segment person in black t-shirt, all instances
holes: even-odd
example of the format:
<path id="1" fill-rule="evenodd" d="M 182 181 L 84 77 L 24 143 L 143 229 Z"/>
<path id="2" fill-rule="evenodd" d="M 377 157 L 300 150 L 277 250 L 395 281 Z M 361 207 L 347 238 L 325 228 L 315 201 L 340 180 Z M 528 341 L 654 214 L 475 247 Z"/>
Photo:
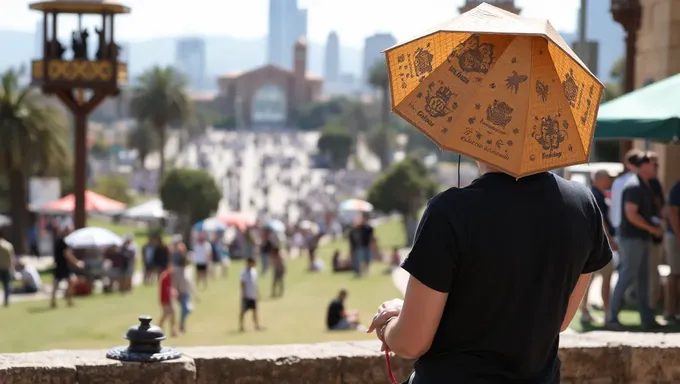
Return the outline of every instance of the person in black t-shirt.
<path id="1" fill-rule="evenodd" d="M 609 206 L 606 200 L 605 192 L 611 188 L 613 180 L 612 176 L 605 170 L 600 170 L 594 174 L 592 180 L 591 191 L 602 214 L 605 233 L 609 242 L 610 247 L 613 251 L 617 250 L 617 246 L 614 240 L 614 230 L 609 217 Z M 601 293 L 604 313 L 607 313 L 609 306 L 611 286 L 611 280 L 613 272 L 613 261 L 612 261 L 598 272 L 602 276 Z M 581 316 L 580 320 L 582 324 L 589 324 L 595 321 L 588 308 L 588 295 L 590 288 L 590 284 L 584 295 L 580 308 Z"/>
<path id="2" fill-rule="evenodd" d="M 654 317 L 649 300 L 649 259 L 653 236 L 660 237 L 663 233 L 655 204 L 652 191 L 648 184 L 650 179 L 656 178 L 657 168 L 649 154 L 645 154 L 638 159 L 638 170 L 636 175 L 630 178 L 624 187 L 623 194 L 622 218 L 618 233 L 619 258 L 618 279 L 612 296 L 609 310 L 606 321 L 606 328 L 613 330 L 624 330 L 618 319 L 618 314 L 622 308 L 626 290 L 636 281 L 636 298 L 643 328 L 650 329 L 660 327 Z"/>
<path id="3" fill-rule="evenodd" d="M 466 188 L 450 188 L 430 200 L 417 229 L 414 245 L 401 267 L 410 273 L 404 301 L 397 299 L 383 303 L 369 328 L 393 352 L 404 357 L 416 359 L 413 384 L 448 383 L 560 383 L 560 362 L 558 356 L 559 333 L 567 329 L 578 308 L 592 273 L 604 267 L 611 261 L 612 255 L 603 227 L 602 214 L 592 194 L 583 184 L 545 172 L 518 179 L 479 162 L 482 175 Z"/>
<path id="4" fill-rule="evenodd" d="M 349 231 L 349 242 L 353 268 L 356 276 L 360 276 L 368 271 L 372 255 L 372 248 L 375 248 L 374 244 L 375 242 L 373 227 L 369 224 L 365 214 L 362 214 L 356 219 L 354 227 Z"/>
<path id="5" fill-rule="evenodd" d="M 677 290 L 680 285 L 680 179 L 671 187 L 668 198 L 667 232 L 664 237 L 665 252 L 670 269 L 670 274 L 667 279 L 665 301 L 664 307 L 666 320 L 677 322 L 678 318 L 677 304 L 678 296 Z"/>
<path id="6" fill-rule="evenodd" d="M 652 239 L 648 261 L 649 279 L 649 300 L 651 308 L 656 308 L 661 300 L 662 294 L 662 287 L 660 279 L 659 266 L 663 261 L 663 236 L 652 236 Z M 649 180 L 648 185 L 653 197 L 654 205 L 656 213 L 655 217 L 659 218 L 663 217 L 663 211 L 665 204 L 665 198 L 662 184 L 656 176 Z M 659 167 L 658 157 L 654 152 L 647 152 L 650 162 L 658 172 L 658 165 Z"/>
<path id="7" fill-rule="evenodd" d="M 75 257 L 64 240 L 73 230 L 71 227 L 67 226 L 58 234 L 53 246 L 53 256 L 55 265 L 53 272 L 53 284 L 51 298 L 51 307 L 56 308 L 57 304 L 56 297 L 60 282 L 66 280 L 68 284 L 65 297 L 66 297 L 68 307 L 73 305 L 73 300 L 74 286 L 77 281 L 76 275 L 72 272 L 71 265 L 80 269 L 84 268 L 84 262 Z"/>
<path id="8" fill-rule="evenodd" d="M 339 293 L 337 297 L 330 302 L 327 312 L 326 320 L 327 330 L 356 330 L 359 323 L 358 315 L 358 311 L 346 311 L 344 304 L 348 294 L 346 290 L 342 289 Z"/>

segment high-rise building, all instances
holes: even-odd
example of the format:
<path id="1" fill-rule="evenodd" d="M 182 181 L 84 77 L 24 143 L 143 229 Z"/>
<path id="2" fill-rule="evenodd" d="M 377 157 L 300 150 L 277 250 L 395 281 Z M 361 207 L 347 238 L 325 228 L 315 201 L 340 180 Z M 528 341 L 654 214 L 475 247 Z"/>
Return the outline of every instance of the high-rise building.
<path id="1" fill-rule="evenodd" d="M 365 39 L 363 64 L 362 73 L 362 78 L 365 84 L 369 78 L 372 67 L 380 62 L 384 62 L 385 57 L 382 51 L 396 44 L 397 42 L 396 38 L 391 34 L 387 33 L 378 33 Z"/>
<path id="2" fill-rule="evenodd" d="M 306 38 L 307 32 L 307 10 L 298 8 L 297 0 L 270 0 L 268 41 L 267 52 L 267 63 L 290 69 L 293 62 L 291 48 L 300 37 Z"/>
<path id="3" fill-rule="evenodd" d="M 329 33 L 326 45 L 325 52 L 324 75 L 324 80 L 327 82 L 336 82 L 339 80 L 340 72 L 340 48 L 338 34 L 334 31 Z"/>
<path id="4" fill-rule="evenodd" d="M 193 37 L 195 38 L 183 38 L 177 41 L 176 46 L 176 66 L 188 79 L 191 90 L 201 90 L 205 82 L 206 60 L 206 50 L 205 41 L 201 38 Z"/>
<path id="5" fill-rule="evenodd" d="M 459 8 L 460 13 L 466 12 L 482 4 L 483 3 L 487 3 L 495 6 L 509 12 L 517 14 L 521 13 L 521 8 L 516 7 L 514 0 L 466 0 L 465 4 Z"/>

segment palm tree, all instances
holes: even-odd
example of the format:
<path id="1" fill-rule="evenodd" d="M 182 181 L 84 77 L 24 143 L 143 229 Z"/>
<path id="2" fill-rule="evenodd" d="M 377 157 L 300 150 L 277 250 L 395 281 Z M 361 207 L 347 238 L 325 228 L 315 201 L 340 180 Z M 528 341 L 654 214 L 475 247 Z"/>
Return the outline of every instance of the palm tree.
<path id="1" fill-rule="evenodd" d="M 381 91 L 381 99 L 382 103 L 381 110 L 381 123 L 384 125 L 388 125 L 390 116 L 390 105 L 389 82 L 389 77 L 386 62 L 378 62 L 371 68 L 368 81 L 370 85 Z"/>
<path id="2" fill-rule="evenodd" d="M 35 175 L 45 176 L 54 171 L 65 168 L 71 161 L 68 142 L 69 134 L 68 121 L 60 109 L 46 100 L 39 92 L 32 88 L 19 86 L 19 80 L 24 70 L 9 70 L 0 77 L 0 144 L 0 176 L 4 176 L 9 184 L 10 213 L 13 222 L 12 229 L 12 240 L 18 254 L 26 252 L 26 230 L 28 226 L 28 180 Z"/>
<path id="3" fill-rule="evenodd" d="M 156 132 L 148 122 L 144 121 L 139 121 L 135 128 L 128 133 L 127 142 L 128 148 L 137 150 L 137 158 L 142 169 L 145 169 L 145 161 L 148 155 L 152 152 L 159 149 L 158 136 Z"/>
<path id="4" fill-rule="evenodd" d="M 165 170 L 165 156 L 166 132 L 168 124 L 183 124 L 191 114 L 191 102 L 187 93 L 187 81 L 185 77 L 171 66 L 165 67 L 156 66 L 141 75 L 138 79 L 138 86 L 134 87 L 131 103 L 131 113 L 140 121 L 149 121 L 158 134 L 160 147 L 160 158 L 159 181 L 163 177 Z"/>

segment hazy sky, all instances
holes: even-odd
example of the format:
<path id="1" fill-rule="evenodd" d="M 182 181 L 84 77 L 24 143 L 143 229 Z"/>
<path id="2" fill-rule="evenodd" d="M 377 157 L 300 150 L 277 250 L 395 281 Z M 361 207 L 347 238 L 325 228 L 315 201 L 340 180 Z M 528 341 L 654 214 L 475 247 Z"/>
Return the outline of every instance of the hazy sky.
<path id="1" fill-rule="evenodd" d="M 230 35 L 238 37 L 262 37 L 267 33 L 268 0 L 123 0 L 122 2 L 132 8 L 132 14 L 117 17 L 116 37 L 121 40 L 142 40 L 162 36 L 193 35 Z M 392 32 L 398 40 L 409 38 L 430 27 L 458 14 L 456 9 L 465 1 L 461 0 L 298 0 L 301 6 L 308 8 L 308 36 L 311 41 L 323 42 L 330 31 L 336 30 L 343 45 L 361 47 L 365 37 L 377 32 Z M 548 18 L 559 31 L 570 32 L 575 31 L 579 0 L 515 0 L 523 10 L 522 16 Z M 22 0 L 1 0 L 0 29 L 34 31 L 40 14 L 27 8 L 32 1 Z M 59 24 L 60 36 L 68 35 L 76 24 L 74 17 Z M 84 25 L 90 25 L 95 20 L 85 20 Z"/>

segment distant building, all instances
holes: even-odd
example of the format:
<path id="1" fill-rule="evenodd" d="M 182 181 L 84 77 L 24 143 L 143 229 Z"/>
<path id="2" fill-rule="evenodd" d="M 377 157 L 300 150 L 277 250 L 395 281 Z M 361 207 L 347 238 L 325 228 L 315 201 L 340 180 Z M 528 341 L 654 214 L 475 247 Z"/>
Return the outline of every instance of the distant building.
<path id="1" fill-rule="evenodd" d="M 377 63 L 384 62 L 385 58 L 384 54 L 382 51 L 392 46 L 397 44 L 397 40 L 392 34 L 386 33 L 378 33 L 365 39 L 362 73 L 362 79 L 365 84 L 368 81 L 372 67 Z"/>
<path id="2" fill-rule="evenodd" d="M 271 64 L 240 74 L 228 74 L 218 78 L 219 94 L 212 104 L 212 108 L 228 115 L 236 117 L 239 126 L 258 128 L 259 127 L 282 127 L 295 125 L 297 111 L 306 104 L 320 99 L 323 84 L 322 79 L 307 74 L 307 40 L 301 37 L 291 48 L 293 60 L 293 71 Z"/>
<path id="3" fill-rule="evenodd" d="M 298 8 L 297 0 L 270 0 L 269 5 L 269 23 L 267 53 L 267 63 L 276 65 L 290 70 L 293 59 L 290 47 L 301 37 L 307 38 L 307 10 Z"/>
<path id="4" fill-rule="evenodd" d="M 201 38 L 184 38 L 177 41 L 176 46 L 176 66 L 188 79 L 191 90 L 201 90 L 204 86 L 206 66 L 206 48 L 205 41 Z"/>
<path id="5" fill-rule="evenodd" d="M 340 72 L 340 47 L 338 35 L 335 31 L 329 33 L 325 48 L 324 77 L 324 82 L 336 82 L 339 80 Z"/>
<path id="6" fill-rule="evenodd" d="M 516 7 L 514 0 L 466 0 L 465 4 L 459 8 L 460 13 L 466 12 L 482 4 L 483 3 L 487 3 L 512 13 L 518 14 L 521 12 L 521 8 Z"/>

